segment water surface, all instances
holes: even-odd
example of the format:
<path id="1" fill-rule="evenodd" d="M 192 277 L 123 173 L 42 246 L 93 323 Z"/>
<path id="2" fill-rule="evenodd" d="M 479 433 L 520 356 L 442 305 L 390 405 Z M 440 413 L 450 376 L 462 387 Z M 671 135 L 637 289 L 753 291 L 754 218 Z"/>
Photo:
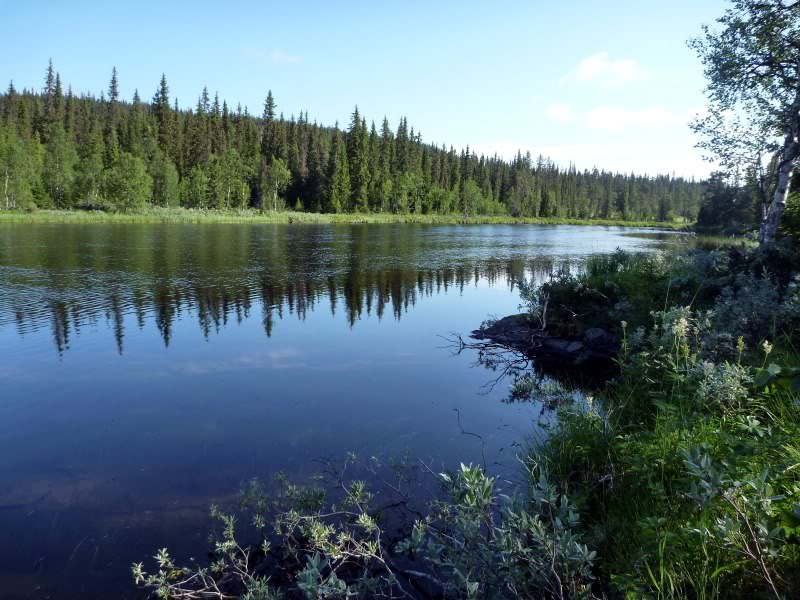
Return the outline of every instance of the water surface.
<path id="1" fill-rule="evenodd" d="M 619 227 L 523 226 L 124 224 L 0 224 L 0 596 L 11 598 L 135 598 L 128 567 L 166 545 L 180 558 L 205 555 L 208 505 L 231 497 L 243 481 L 282 470 L 298 478 L 314 473 L 318 457 L 336 457 L 349 450 L 386 457 L 404 452 L 444 466 L 483 459 L 480 443 L 459 431 L 454 410 L 458 408 L 464 428 L 484 436 L 487 459 L 495 470 L 513 469 L 515 444 L 535 427 L 539 407 L 501 402 L 508 387 L 485 388 L 493 374 L 474 366 L 474 354 L 453 356 L 442 336 L 468 333 L 489 316 L 513 313 L 520 302 L 513 283 L 522 277 L 541 276 L 562 265 L 576 265 L 593 253 L 654 247 L 663 241 L 630 237 Z"/>

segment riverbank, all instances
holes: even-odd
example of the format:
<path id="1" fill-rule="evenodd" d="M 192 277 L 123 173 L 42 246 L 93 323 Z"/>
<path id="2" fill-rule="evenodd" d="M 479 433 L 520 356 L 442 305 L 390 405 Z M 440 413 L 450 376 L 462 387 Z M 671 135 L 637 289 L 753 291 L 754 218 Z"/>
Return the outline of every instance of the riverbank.
<path id="1" fill-rule="evenodd" d="M 526 218 L 519 218 L 508 216 L 476 216 L 425 214 L 359 213 L 341 214 L 280 211 L 233 210 L 229 211 L 187 209 L 183 208 L 152 208 L 135 212 L 79 211 L 71 210 L 40 210 L 28 212 L 0 211 L 0 222 L 25 223 L 257 223 L 280 224 L 337 224 L 388 223 L 445 224 L 499 224 L 588 225 L 679 230 L 687 227 L 686 223 L 645 221 L 629 221 L 610 219 Z"/>
<path id="2" fill-rule="evenodd" d="M 530 485 L 545 471 L 551 483 L 574 501 L 579 517 L 573 531 L 598 557 L 592 564 L 595 590 L 613 590 L 612 597 L 693 598 L 796 597 L 800 559 L 800 481 L 797 476 L 800 453 L 800 358 L 798 354 L 800 323 L 800 254 L 790 239 L 768 247 L 742 251 L 686 252 L 641 256 L 623 252 L 591 259 L 584 273 L 555 277 L 539 287 L 521 287 L 531 318 L 552 335 L 570 339 L 601 326 L 620 338 L 619 376 L 587 402 L 561 401 L 557 427 L 547 439 L 531 439 L 526 461 L 536 467 Z M 540 399 L 534 387 L 531 399 Z"/>
<path id="3" fill-rule="evenodd" d="M 404 592 L 411 597 L 494 598 L 493 589 L 514 589 L 514 597 L 571 598 L 789 598 L 799 588 L 800 542 L 800 355 L 800 251 L 789 239 L 765 248 L 712 251 L 677 249 L 663 253 L 634 254 L 623 251 L 591 257 L 580 273 L 559 272 L 541 284 L 519 283 L 528 312 L 487 323 L 473 336 L 487 345 L 472 344 L 484 366 L 513 376 L 509 401 L 531 401 L 558 412 L 550 430 L 532 435 L 517 456 L 525 477 L 518 483 L 491 476 L 486 466 L 464 465 L 452 472 L 418 471 L 416 461 L 403 457 L 369 483 L 360 476 L 380 473 L 381 462 L 350 453 L 340 462 L 325 462 L 325 471 L 310 486 L 294 485 L 279 475 L 280 494 L 252 482 L 242 492 L 239 515 L 213 512 L 221 536 L 215 547 L 216 580 L 177 566 L 164 550 L 154 565 L 133 565 L 134 578 L 139 585 L 177 599 L 188 584 L 197 596 L 224 584 L 231 598 L 295 590 L 299 582 L 317 596 L 332 588 L 354 596 L 366 589 L 388 595 Z M 619 368 L 609 383 L 590 392 L 542 375 L 523 360 L 500 358 L 504 348 L 538 356 L 550 340 L 562 344 L 604 345 L 603 356 L 615 356 Z M 239 545 L 233 522 L 277 523 L 274 531 L 265 525 L 251 545 Z M 441 492 L 425 506 L 413 491 L 420 475 L 435 480 Z M 382 506 L 400 507 L 391 522 Z M 252 558 L 248 571 L 237 566 Z"/>

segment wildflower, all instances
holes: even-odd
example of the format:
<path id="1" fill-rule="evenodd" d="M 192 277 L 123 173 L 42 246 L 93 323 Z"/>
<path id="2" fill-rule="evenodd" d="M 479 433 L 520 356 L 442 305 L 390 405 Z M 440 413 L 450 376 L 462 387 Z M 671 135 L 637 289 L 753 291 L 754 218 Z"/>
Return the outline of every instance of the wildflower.
<path id="1" fill-rule="evenodd" d="M 689 325 L 688 320 L 684 317 L 682 317 L 676 321 L 673 326 L 673 330 L 677 338 L 685 338 L 688 331 Z"/>
<path id="2" fill-rule="evenodd" d="M 766 356 L 769 356 L 773 348 L 772 344 L 770 344 L 768 340 L 764 340 L 763 345 L 763 350 Z"/>

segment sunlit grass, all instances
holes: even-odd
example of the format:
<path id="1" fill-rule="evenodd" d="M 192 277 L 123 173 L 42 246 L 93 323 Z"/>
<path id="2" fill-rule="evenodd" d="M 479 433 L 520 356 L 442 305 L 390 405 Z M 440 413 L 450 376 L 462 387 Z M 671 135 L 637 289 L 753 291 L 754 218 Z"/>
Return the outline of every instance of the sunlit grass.
<path id="1" fill-rule="evenodd" d="M 151 208 L 140 211 L 127 213 L 96 211 L 54 210 L 42 210 L 30 212 L 0 212 L 0 222 L 27 223 L 273 223 L 324 224 L 347 223 L 408 223 L 431 224 L 556 224 L 643 227 L 678 229 L 686 225 L 681 223 L 666 223 L 650 221 L 635 221 L 555 218 L 519 218 L 508 216 L 466 216 L 461 215 L 365 213 L 359 214 L 328 214 L 288 211 L 270 211 L 262 212 L 250 209 L 225 211 L 178 208 Z"/>

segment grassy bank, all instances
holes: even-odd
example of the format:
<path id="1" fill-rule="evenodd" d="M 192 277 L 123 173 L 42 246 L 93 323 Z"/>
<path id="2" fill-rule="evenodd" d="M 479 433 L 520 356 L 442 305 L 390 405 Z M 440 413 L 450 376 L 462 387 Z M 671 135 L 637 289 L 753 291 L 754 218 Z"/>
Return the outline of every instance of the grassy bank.
<path id="1" fill-rule="evenodd" d="M 28 212 L 0 212 L 0 222 L 27 223 L 277 223 L 320 224 L 343 223 L 408 223 L 431 224 L 558 224 L 636 227 L 649 227 L 675 230 L 685 228 L 686 224 L 640 221 L 545 218 L 516 218 L 508 216 L 479 216 L 465 217 L 461 215 L 368 213 L 364 214 L 336 214 L 296 212 L 292 211 L 264 212 L 253 210 L 230 211 L 198 210 L 179 208 L 153 208 L 129 213 L 99 211 L 43 210 Z"/>
<path id="2" fill-rule="evenodd" d="M 548 300 L 548 327 L 573 331 L 600 325 L 622 338 L 621 375 L 588 406 L 574 404 L 562 406 L 557 429 L 546 440 L 533 442 L 527 460 L 547 471 L 555 485 L 573 498 L 582 517 L 577 532 L 599 558 L 594 562 L 595 592 L 603 590 L 615 597 L 680 598 L 795 598 L 800 585 L 800 376 L 798 347 L 800 326 L 800 254 L 787 243 L 742 254 L 723 252 L 679 252 L 666 257 L 623 254 L 592 260 L 585 274 L 560 276 L 528 294 L 532 311 L 537 314 Z"/>

